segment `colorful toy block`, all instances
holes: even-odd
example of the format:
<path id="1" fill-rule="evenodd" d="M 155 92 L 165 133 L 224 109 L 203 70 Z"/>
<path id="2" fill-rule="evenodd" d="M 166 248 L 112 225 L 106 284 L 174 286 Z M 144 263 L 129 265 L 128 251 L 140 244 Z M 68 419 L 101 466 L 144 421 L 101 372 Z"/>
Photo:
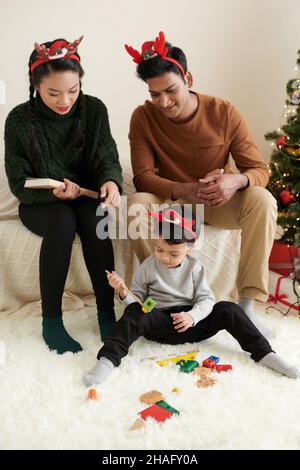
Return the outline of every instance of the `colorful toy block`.
<path id="1" fill-rule="evenodd" d="M 172 417 L 173 413 L 162 407 L 155 404 L 154 404 L 139 413 L 140 416 L 145 420 L 149 417 L 155 418 L 154 419 L 158 422 L 163 422 L 167 419 Z"/>
<path id="2" fill-rule="evenodd" d="M 142 306 L 142 310 L 144 313 L 148 313 L 152 311 L 155 307 L 158 304 L 150 297 L 148 297 L 144 302 Z"/>
<path id="3" fill-rule="evenodd" d="M 158 391 L 154 390 L 151 391 L 146 393 L 140 396 L 140 401 L 142 402 L 150 405 L 160 401 L 164 398 L 162 393 Z"/>
<path id="4" fill-rule="evenodd" d="M 140 429 L 144 427 L 145 427 L 145 421 L 142 419 L 138 418 L 133 424 L 130 429 L 131 431 L 134 430 Z"/>
<path id="5" fill-rule="evenodd" d="M 205 367 L 212 369 L 215 369 L 216 364 L 215 361 L 214 361 L 210 359 L 207 359 L 202 362 L 202 366 Z"/>
<path id="6" fill-rule="evenodd" d="M 169 411 L 173 414 L 178 414 L 179 416 L 179 411 L 174 408 L 164 401 L 163 400 L 159 401 L 155 404 Z"/>
<path id="7" fill-rule="evenodd" d="M 215 368 L 215 370 L 219 373 L 223 371 L 224 372 L 226 372 L 232 370 L 232 366 L 228 364 L 217 364 Z"/>
<path id="8" fill-rule="evenodd" d="M 199 366 L 199 363 L 197 361 L 193 360 L 181 360 L 176 364 L 180 366 L 180 371 L 185 373 L 189 373 L 193 371 L 193 369 L 194 369 Z"/>
<path id="9" fill-rule="evenodd" d="M 208 357 L 209 360 L 213 360 L 216 364 L 219 363 L 220 359 L 219 357 L 212 355 Z"/>
<path id="10" fill-rule="evenodd" d="M 176 387 L 175 386 L 172 390 L 172 393 L 180 393 L 181 392 L 180 388 Z"/>
<path id="11" fill-rule="evenodd" d="M 205 367 L 200 366 L 193 369 L 193 374 L 197 375 L 201 377 L 207 377 L 210 373 L 211 375 L 212 369 Z"/>
<path id="12" fill-rule="evenodd" d="M 204 377 L 202 378 L 196 382 L 197 387 L 200 388 L 205 388 L 211 386 L 213 386 L 215 384 L 216 380 L 210 377 Z"/>

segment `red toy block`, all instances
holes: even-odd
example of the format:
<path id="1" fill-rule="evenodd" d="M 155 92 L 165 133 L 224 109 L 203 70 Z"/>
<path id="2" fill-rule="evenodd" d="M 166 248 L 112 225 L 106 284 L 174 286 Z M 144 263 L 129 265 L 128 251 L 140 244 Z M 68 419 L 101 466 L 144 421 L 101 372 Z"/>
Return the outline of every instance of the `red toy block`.
<path id="1" fill-rule="evenodd" d="M 220 364 L 222 365 L 217 364 L 215 368 L 215 370 L 219 373 L 223 371 L 226 372 L 230 370 L 232 370 L 232 366 L 228 364 Z"/>
<path id="2" fill-rule="evenodd" d="M 154 404 L 139 413 L 140 416 L 145 420 L 149 417 L 155 418 L 154 419 L 158 422 L 162 422 L 169 418 L 173 417 L 173 413 L 170 412 L 164 408 L 161 407 L 155 404 Z"/>
<path id="3" fill-rule="evenodd" d="M 214 369 L 215 369 L 216 365 L 216 362 L 210 359 L 207 359 L 202 362 L 202 366 L 207 368 Z"/>

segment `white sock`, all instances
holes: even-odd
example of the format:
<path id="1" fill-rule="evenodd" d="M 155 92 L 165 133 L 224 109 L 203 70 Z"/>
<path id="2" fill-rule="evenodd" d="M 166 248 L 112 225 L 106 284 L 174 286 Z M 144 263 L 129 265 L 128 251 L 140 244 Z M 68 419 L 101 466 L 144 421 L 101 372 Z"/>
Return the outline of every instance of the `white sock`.
<path id="1" fill-rule="evenodd" d="M 101 357 L 97 362 L 97 363 L 88 373 L 84 375 L 82 379 L 84 383 L 88 386 L 101 384 L 110 374 L 113 370 L 115 366 L 114 365 L 110 360 L 104 357 Z"/>
<path id="2" fill-rule="evenodd" d="M 270 352 L 258 362 L 258 363 L 264 366 L 272 369 L 282 374 L 294 379 L 300 378 L 300 374 L 299 370 L 295 367 L 288 364 L 276 354 L 274 352 Z"/>
<path id="3" fill-rule="evenodd" d="M 244 297 L 241 297 L 238 302 L 239 306 L 243 309 L 248 317 L 253 323 L 260 332 L 266 339 L 270 339 L 274 336 L 271 330 L 260 322 L 257 318 L 257 316 L 254 310 L 254 304 L 253 299 Z"/>

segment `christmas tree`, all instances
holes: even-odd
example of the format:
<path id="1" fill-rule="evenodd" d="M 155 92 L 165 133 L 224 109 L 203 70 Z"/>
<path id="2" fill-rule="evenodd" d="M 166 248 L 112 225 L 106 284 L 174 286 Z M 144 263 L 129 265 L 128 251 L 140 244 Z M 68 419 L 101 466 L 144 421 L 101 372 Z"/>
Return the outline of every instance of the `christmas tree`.
<path id="1" fill-rule="evenodd" d="M 300 247 L 300 73 L 300 51 L 299 49 L 297 64 L 295 70 L 297 77 L 288 81 L 286 89 L 287 91 L 287 97 L 284 108 L 284 112 L 285 124 L 280 127 L 276 130 L 265 135 L 266 140 L 272 141 L 271 144 L 274 148 L 271 159 L 270 168 L 270 180 L 267 188 L 271 192 L 278 202 L 278 218 L 277 222 L 280 230 L 281 241 L 286 243 Z"/>

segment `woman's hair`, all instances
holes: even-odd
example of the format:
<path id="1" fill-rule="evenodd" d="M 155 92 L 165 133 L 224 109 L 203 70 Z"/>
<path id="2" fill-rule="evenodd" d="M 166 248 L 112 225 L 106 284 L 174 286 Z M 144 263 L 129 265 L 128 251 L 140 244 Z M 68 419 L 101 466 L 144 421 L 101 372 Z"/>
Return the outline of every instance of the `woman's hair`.
<path id="1" fill-rule="evenodd" d="M 137 66 L 137 74 L 139 78 L 146 82 L 149 79 L 157 77 L 172 72 L 180 76 L 184 81 L 184 78 L 181 71 L 177 65 L 171 62 L 162 59 L 160 55 L 156 55 L 146 60 L 141 61 Z M 186 57 L 184 53 L 181 49 L 177 47 L 173 47 L 170 43 L 166 42 L 165 44 L 168 49 L 167 56 L 172 58 L 179 62 L 186 74 L 187 71 L 187 61 Z"/>
<path id="2" fill-rule="evenodd" d="M 198 225 L 195 216 L 189 205 L 183 205 L 175 204 L 159 212 L 163 216 L 159 218 L 164 220 L 156 220 L 154 224 L 154 233 L 163 238 L 169 245 L 176 245 L 184 243 L 187 243 L 192 246 L 199 237 L 200 229 L 200 222 Z M 183 220 L 185 221 L 182 223 L 174 223 L 171 221 L 176 219 Z M 188 229 L 184 226 L 184 222 L 187 222 Z"/>
<path id="3" fill-rule="evenodd" d="M 82 101 L 81 80 L 84 74 L 84 71 L 80 63 L 75 60 L 67 58 L 55 59 L 42 64 L 35 68 L 33 72 L 31 72 L 31 65 L 38 59 L 38 54 L 35 49 L 30 56 L 29 61 L 29 78 L 30 84 L 29 88 L 30 110 L 30 116 L 32 127 L 30 137 L 30 145 L 32 152 L 32 158 L 34 162 L 38 162 L 41 157 L 41 150 L 36 136 L 35 123 L 35 118 L 34 95 L 36 89 L 41 82 L 42 78 L 53 72 L 70 71 L 78 73 L 80 81 L 80 93 L 77 100 L 78 110 L 78 116 L 70 130 L 71 140 L 74 150 L 82 150 L 84 142 L 83 139 L 81 118 L 82 120 Z M 50 48 L 53 43 L 57 41 L 66 41 L 61 38 L 43 44 L 46 48 Z M 80 59 L 79 53 L 75 52 L 74 54 Z"/>

